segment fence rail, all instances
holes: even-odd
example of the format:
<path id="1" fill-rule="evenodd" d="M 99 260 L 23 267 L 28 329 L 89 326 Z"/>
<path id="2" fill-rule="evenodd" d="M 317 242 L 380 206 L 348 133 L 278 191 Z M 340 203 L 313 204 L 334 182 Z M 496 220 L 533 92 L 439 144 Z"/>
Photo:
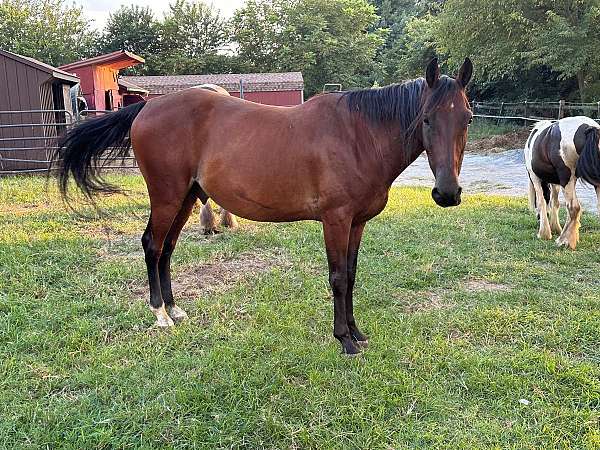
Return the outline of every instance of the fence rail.
<path id="1" fill-rule="evenodd" d="M 600 102 L 581 103 L 569 102 L 562 100 L 555 102 L 532 101 L 514 102 L 502 102 L 498 103 L 473 101 L 471 105 L 474 115 L 477 117 L 502 120 L 522 121 L 525 126 L 529 122 L 533 122 L 543 120 L 557 120 L 569 116 L 582 115 L 587 116 L 597 121 L 600 121 Z"/>
<path id="2" fill-rule="evenodd" d="M 20 110 L 18 111 L 0 111 L 0 176 L 7 175 L 47 172 L 50 168 L 52 154 L 58 147 L 59 136 L 75 124 L 88 118 L 104 114 L 109 111 L 91 110 L 75 116 L 68 110 Z M 137 163 L 134 157 L 130 155 L 118 161 L 104 164 L 106 168 L 137 169 Z"/>

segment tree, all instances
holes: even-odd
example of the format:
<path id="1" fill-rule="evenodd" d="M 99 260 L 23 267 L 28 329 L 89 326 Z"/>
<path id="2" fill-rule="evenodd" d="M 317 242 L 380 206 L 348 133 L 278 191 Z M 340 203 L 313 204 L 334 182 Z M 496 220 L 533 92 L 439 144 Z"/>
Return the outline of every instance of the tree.
<path id="1" fill-rule="evenodd" d="M 201 1 L 190 2 L 186 0 L 176 0 L 176 2 L 170 5 L 170 10 L 166 15 L 161 25 L 161 43 L 160 56 L 156 62 L 157 70 L 165 74 L 188 73 L 199 73 L 211 70 L 211 65 L 216 62 L 222 64 L 224 58 L 219 57 L 218 52 L 227 44 L 227 29 L 225 21 L 214 7 Z"/>
<path id="2" fill-rule="evenodd" d="M 35 58 L 52 65 L 62 65 L 88 56 L 93 53 L 94 41 L 97 37 L 90 29 L 89 21 L 84 17 L 82 8 L 71 5 L 65 0 L 1 0 L 0 5 L 0 41 L 4 49 Z"/>
<path id="3" fill-rule="evenodd" d="M 109 18 L 103 30 L 98 47 L 101 52 L 110 52 L 118 50 L 124 50 L 133 52 L 142 56 L 147 56 L 157 51 L 160 47 L 160 29 L 159 24 L 155 19 L 152 10 L 148 7 L 142 7 L 136 5 L 122 6 L 115 12 L 110 14 Z"/>
<path id="4" fill-rule="evenodd" d="M 581 99 L 585 98 L 586 84 L 597 78 L 596 74 L 600 68 L 600 43 L 597 37 L 597 31 L 600 25 L 600 16 L 598 0 L 492 0 L 447 0 L 441 12 L 430 24 L 433 28 L 438 51 L 447 54 L 453 64 L 457 65 L 464 56 L 470 55 L 475 58 L 480 76 L 485 80 L 497 80 L 508 77 L 514 79 L 525 68 L 547 66 L 564 78 L 577 77 Z"/>
<path id="5" fill-rule="evenodd" d="M 240 59 L 248 61 L 256 71 L 301 71 L 305 79 L 305 89 L 308 95 L 320 92 L 326 82 L 337 82 L 348 88 L 372 84 L 379 69 L 375 60 L 376 51 L 384 44 L 385 30 L 374 28 L 379 19 L 375 12 L 375 8 L 365 0 L 333 0 L 326 2 L 318 0 L 250 0 L 244 7 L 235 13 L 232 25 L 233 39 L 238 47 Z"/>

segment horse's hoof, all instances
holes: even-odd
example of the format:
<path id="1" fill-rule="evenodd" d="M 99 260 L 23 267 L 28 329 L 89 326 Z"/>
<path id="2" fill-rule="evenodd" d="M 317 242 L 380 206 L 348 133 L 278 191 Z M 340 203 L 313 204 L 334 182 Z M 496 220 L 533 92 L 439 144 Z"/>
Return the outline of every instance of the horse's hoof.
<path id="1" fill-rule="evenodd" d="M 555 241 L 556 245 L 560 247 L 562 246 L 566 246 L 568 245 L 568 241 L 565 239 L 561 237 L 558 237 Z"/>
<path id="2" fill-rule="evenodd" d="M 163 328 L 164 329 L 169 328 L 174 326 L 174 322 L 171 318 L 167 316 L 166 318 L 164 317 L 158 317 L 156 323 L 155 321 L 155 326 L 159 328 Z"/>
<path id="3" fill-rule="evenodd" d="M 364 348 L 368 348 L 368 340 L 361 340 L 359 341 L 355 341 L 355 342 L 359 347 Z"/>
<path id="4" fill-rule="evenodd" d="M 207 236 L 213 235 L 218 233 L 218 230 L 214 229 L 205 229 L 203 232 L 204 235 Z"/>
<path id="5" fill-rule="evenodd" d="M 175 306 L 172 307 L 167 309 L 168 314 L 173 321 L 176 322 L 181 322 L 189 318 L 187 314 L 184 310 L 179 307 L 175 305 Z"/>
<path id="6" fill-rule="evenodd" d="M 351 340 L 349 339 L 342 342 L 342 354 L 349 357 L 356 356 L 361 353 L 360 352 L 360 348 Z"/>

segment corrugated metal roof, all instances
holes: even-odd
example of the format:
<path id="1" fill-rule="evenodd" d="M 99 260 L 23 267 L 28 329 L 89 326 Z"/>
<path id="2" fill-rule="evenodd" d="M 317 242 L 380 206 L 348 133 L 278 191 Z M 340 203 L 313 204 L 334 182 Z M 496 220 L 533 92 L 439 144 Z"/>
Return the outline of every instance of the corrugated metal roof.
<path id="1" fill-rule="evenodd" d="M 65 71 L 30 57 L 18 54 L 8 51 L 0 49 L 0 54 L 4 55 L 4 56 L 36 68 L 51 75 L 56 78 L 75 83 L 79 83 L 79 78 L 75 74 L 69 73 Z"/>
<path id="2" fill-rule="evenodd" d="M 305 86 L 301 72 L 285 72 L 283 73 L 267 73 L 231 74 L 185 75 L 153 76 L 123 76 L 122 79 L 148 90 L 150 94 L 166 94 L 203 84 L 216 84 L 232 92 L 238 92 L 241 79 L 245 92 L 302 90 Z"/>
<path id="3" fill-rule="evenodd" d="M 141 87 L 131 82 L 126 80 L 121 76 L 118 79 L 118 85 L 123 87 L 129 91 L 131 92 L 135 92 L 148 93 L 148 90 Z"/>

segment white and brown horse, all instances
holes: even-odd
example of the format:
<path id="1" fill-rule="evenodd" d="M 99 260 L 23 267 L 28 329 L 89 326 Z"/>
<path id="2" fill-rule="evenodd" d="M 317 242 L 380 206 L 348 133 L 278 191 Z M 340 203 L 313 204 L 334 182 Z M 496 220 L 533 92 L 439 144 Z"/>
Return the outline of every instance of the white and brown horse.
<path id="1" fill-rule="evenodd" d="M 200 218 L 200 222 L 203 233 L 207 235 L 218 233 L 216 218 L 212 208 L 211 202 L 207 201 L 201 208 Z M 220 206 L 220 224 L 224 227 L 235 229 L 238 225 L 235 216 L 225 209 Z M 218 85 L 212 84 L 204 84 L 193 87 L 196 88 L 203 89 L 229 96 L 229 92 L 224 88 Z"/>
<path id="2" fill-rule="evenodd" d="M 599 145 L 600 125 L 589 117 L 577 116 L 562 119 L 556 122 L 544 121 L 537 123 L 530 134 L 525 147 L 525 161 L 530 180 L 529 187 L 529 200 L 531 208 L 536 210 L 539 220 L 538 238 L 551 240 L 553 232 L 559 234 L 556 240 L 557 245 L 575 248 L 579 239 L 581 208 L 576 193 L 576 182 L 579 177 L 594 186 L 600 203 L 600 150 Z M 566 203 L 568 214 L 567 224 L 562 230 L 559 219 L 559 188 L 562 188 Z"/>

